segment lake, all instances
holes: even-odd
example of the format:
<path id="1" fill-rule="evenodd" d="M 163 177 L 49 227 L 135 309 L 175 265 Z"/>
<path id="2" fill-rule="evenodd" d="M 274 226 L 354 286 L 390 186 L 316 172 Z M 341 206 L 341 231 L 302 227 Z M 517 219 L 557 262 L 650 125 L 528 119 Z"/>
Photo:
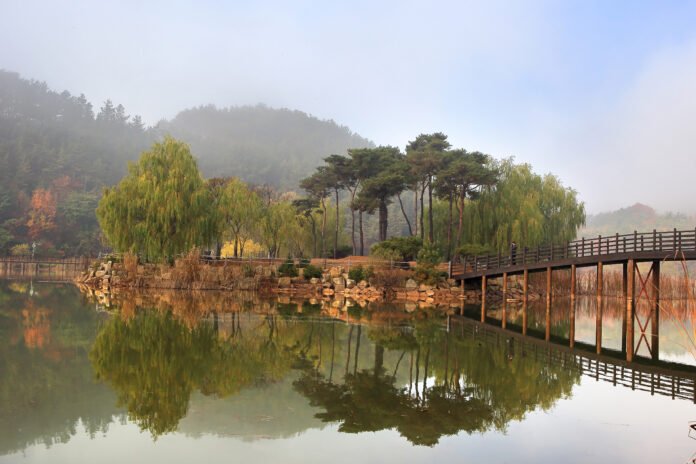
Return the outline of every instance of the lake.
<path id="1" fill-rule="evenodd" d="M 637 304 L 634 328 L 635 359 L 627 363 L 625 305 L 620 299 L 580 298 L 572 303 L 568 299 L 531 303 L 526 309 L 512 304 L 488 307 L 482 325 L 480 306 L 421 310 L 394 304 L 329 304 L 313 301 L 261 300 L 250 294 L 208 293 L 125 294 L 107 302 L 87 298 L 72 284 L 0 281 L 0 463 L 249 462 L 540 462 L 685 463 L 695 458 L 696 440 L 689 438 L 689 424 L 695 420 L 694 307 L 682 301 L 664 302 L 658 317 L 646 304 Z"/>

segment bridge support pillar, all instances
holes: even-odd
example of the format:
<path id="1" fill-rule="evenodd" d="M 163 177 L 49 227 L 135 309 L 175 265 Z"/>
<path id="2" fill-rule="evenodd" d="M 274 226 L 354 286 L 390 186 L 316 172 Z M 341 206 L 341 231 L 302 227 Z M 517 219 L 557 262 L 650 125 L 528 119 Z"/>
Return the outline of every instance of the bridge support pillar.
<path id="1" fill-rule="evenodd" d="M 659 329 L 660 307 L 660 261 L 658 260 L 652 262 L 653 291 L 654 301 L 651 310 L 652 311 L 651 318 L 651 354 L 653 360 L 659 360 Z"/>
<path id="2" fill-rule="evenodd" d="M 627 272 L 628 263 L 623 261 L 622 266 L 622 290 L 623 298 L 625 299 L 627 298 L 627 294 L 628 286 L 627 288 L 628 276 L 628 270 Z"/>
<path id="3" fill-rule="evenodd" d="M 504 272 L 502 278 L 503 282 L 502 283 L 503 288 L 502 314 L 501 326 L 504 330 L 506 328 L 507 308 L 507 296 L 508 280 L 508 276 L 507 272 Z"/>
<path id="4" fill-rule="evenodd" d="M 570 293 L 571 299 L 574 299 L 576 296 L 577 274 L 576 276 L 577 269 L 575 264 L 571 265 L 570 287 Z"/>
<path id="5" fill-rule="evenodd" d="M 596 284 L 597 290 L 597 297 L 600 298 L 603 294 L 603 264 L 600 260 L 597 264 L 597 280 Z"/>
<path id="6" fill-rule="evenodd" d="M 596 353 L 601 355 L 602 349 L 602 328 L 603 310 L 604 302 L 601 294 L 597 299 L 596 324 Z"/>
<path id="7" fill-rule="evenodd" d="M 546 270 L 546 298 L 549 303 L 552 297 L 552 269 L 549 265 Z"/>
<path id="8" fill-rule="evenodd" d="M 632 362 L 634 354 L 634 308 L 635 286 L 635 262 L 633 259 L 629 259 L 627 263 L 627 283 L 625 319 L 626 331 L 625 341 L 626 359 L 628 362 Z"/>
<path id="9" fill-rule="evenodd" d="M 569 344 L 570 348 L 574 348 L 575 330 L 575 324 L 576 304 L 576 300 L 573 298 L 571 298 L 570 305 L 570 312 L 569 317 L 570 321 L 569 338 Z"/>
<path id="10" fill-rule="evenodd" d="M 545 339 L 546 341 L 550 341 L 551 318 L 551 300 L 550 296 L 547 296 L 546 302 L 545 327 Z"/>
<path id="11" fill-rule="evenodd" d="M 487 282 L 487 278 L 484 274 L 484 276 L 482 276 L 481 291 L 481 322 L 485 322 L 486 304 L 486 296 Z"/>
<path id="12" fill-rule="evenodd" d="M 527 319 L 528 313 L 527 315 L 528 297 L 528 269 L 525 268 L 523 272 L 523 301 L 522 328 L 522 332 L 525 336 L 527 332 Z"/>

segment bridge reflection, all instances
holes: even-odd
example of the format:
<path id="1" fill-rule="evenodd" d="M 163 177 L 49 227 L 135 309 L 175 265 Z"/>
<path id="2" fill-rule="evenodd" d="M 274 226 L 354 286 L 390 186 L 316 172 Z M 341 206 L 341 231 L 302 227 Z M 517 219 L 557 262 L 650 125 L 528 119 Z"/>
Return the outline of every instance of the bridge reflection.
<path id="1" fill-rule="evenodd" d="M 525 356 L 543 357 L 550 363 L 578 370 L 584 375 L 632 389 L 696 402 L 696 367 L 688 362 L 695 362 L 693 336 L 690 332 L 691 323 L 688 317 L 692 301 L 681 301 L 681 311 L 673 311 L 672 303 L 662 306 L 656 298 L 639 299 L 633 303 L 634 311 L 626 311 L 626 299 L 597 297 L 580 299 L 570 298 L 555 300 L 550 299 L 532 304 L 522 300 L 517 306 L 504 300 L 498 307 L 486 307 L 485 299 L 482 305 L 468 305 L 461 308 L 460 316 L 450 318 L 449 330 L 459 330 L 494 343 L 505 340 L 513 351 L 523 352 Z M 667 349 L 674 348 L 682 354 L 679 361 L 661 359 L 660 339 L 667 342 Z M 668 334 L 660 334 L 660 324 L 668 324 Z M 581 335 L 578 329 L 578 318 L 582 323 Z M 690 352 L 694 360 L 688 358 Z"/>

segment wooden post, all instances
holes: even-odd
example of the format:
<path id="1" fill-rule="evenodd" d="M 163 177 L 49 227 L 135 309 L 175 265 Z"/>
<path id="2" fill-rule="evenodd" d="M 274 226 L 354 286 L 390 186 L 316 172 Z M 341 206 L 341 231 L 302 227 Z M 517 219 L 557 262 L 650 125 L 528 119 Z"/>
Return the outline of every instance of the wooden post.
<path id="1" fill-rule="evenodd" d="M 600 260 L 597 264 L 597 297 L 600 299 L 603 293 L 603 264 Z"/>
<path id="2" fill-rule="evenodd" d="M 600 294 L 597 299 L 596 324 L 596 353 L 601 355 L 602 345 L 602 326 L 603 304 L 603 299 Z"/>
<path id="3" fill-rule="evenodd" d="M 626 299 L 627 295 L 627 289 L 628 291 L 627 284 L 628 277 L 627 266 L 627 262 L 623 262 L 622 265 L 622 293 L 624 300 Z"/>
<path id="4" fill-rule="evenodd" d="M 550 319 L 551 307 L 551 301 L 550 297 L 547 297 L 546 304 L 546 308 L 545 329 L 545 340 L 548 341 L 550 340 L 551 318 Z"/>
<path id="5" fill-rule="evenodd" d="M 507 308 L 507 295 L 508 277 L 507 272 L 504 272 L 502 278 L 503 282 L 502 283 L 503 287 L 502 316 L 501 326 L 504 330 L 506 328 Z"/>
<path id="6" fill-rule="evenodd" d="M 482 277 L 481 292 L 482 290 L 481 299 L 481 322 L 485 322 L 485 316 L 486 296 L 487 278 L 484 274 Z"/>
<path id="7" fill-rule="evenodd" d="M 572 263 L 571 268 L 571 275 L 570 279 L 571 279 L 570 285 L 571 285 L 570 291 L 571 295 L 571 299 L 575 299 L 576 295 L 576 287 L 577 283 L 576 272 L 576 265 Z"/>
<path id="8" fill-rule="evenodd" d="M 573 298 L 571 298 L 570 307 L 570 319 L 569 340 L 569 344 L 570 348 L 574 348 L 575 330 L 575 322 L 576 304 L 576 300 Z"/>
<path id="9" fill-rule="evenodd" d="M 651 351 L 652 359 L 656 361 L 659 360 L 659 328 L 660 306 L 660 260 L 655 260 L 652 264 L 653 290 L 654 294 L 654 303 L 652 308 L 651 321 Z"/>
<path id="10" fill-rule="evenodd" d="M 550 304 L 552 293 L 552 269 L 549 265 L 546 270 L 546 294 L 547 302 L 549 302 Z"/>
<path id="11" fill-rule="evenodd" d="M 527 317 L 528 295 L 528 269 L 525 268 L 523 275 L 523 313 L 522 332 L 525 336 L 527 332 Z"/>
<path id="12" fill-rule="evenodd" d="M 627 265 L 628 269 L 626 307 L 626 335 L 625 339 L 626 345 L 626 359 L 628 362 L 632 362 L 634 353 L 634 311 L 635 285 L 635 263 L 633 259 L 629 259 Z"/>

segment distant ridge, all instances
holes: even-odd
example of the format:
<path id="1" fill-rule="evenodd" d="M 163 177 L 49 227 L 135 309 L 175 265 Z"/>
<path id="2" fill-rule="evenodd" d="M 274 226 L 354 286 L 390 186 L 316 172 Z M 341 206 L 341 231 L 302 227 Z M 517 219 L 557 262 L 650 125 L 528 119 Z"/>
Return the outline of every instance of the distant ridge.
<path id="1" fill-rule="evenodd" d="M 600 235 L 612 235 L 616 233 L 624 234 L 634 232 L 632 231 L 669 230 L 673 228 L 684 229 L 696 227 L 696 217 L 680 213 L 667 212 L 659 214 L 653 207 L 640 203 L 635 203 L 634 205 L 611 212 L 606 212 L 588 216 L 586 226 L 578 232 L 578 237 L 590 237 Z"/>
<path id="2" fill-rule="evenodd" d="M 310 174 L 317 165 L 321 164 L 323 158 L 333 153 L 342 154 L 349 148 L 371 147 L 373 143 L 332 120 L 322 120 L 297 110 L 271 108 L 264 105 L 218 108 L 212 105 L 183 110 L 170 121 L 161 121 L 156 130 L 161 133 L 168 133 L 189 143 L 194 154 L 199 157 L 199 164 L 206 177 L 235 176 L 251 183 L 272 185 L 283 190 L 296 190 L 300 179 Z"/>

